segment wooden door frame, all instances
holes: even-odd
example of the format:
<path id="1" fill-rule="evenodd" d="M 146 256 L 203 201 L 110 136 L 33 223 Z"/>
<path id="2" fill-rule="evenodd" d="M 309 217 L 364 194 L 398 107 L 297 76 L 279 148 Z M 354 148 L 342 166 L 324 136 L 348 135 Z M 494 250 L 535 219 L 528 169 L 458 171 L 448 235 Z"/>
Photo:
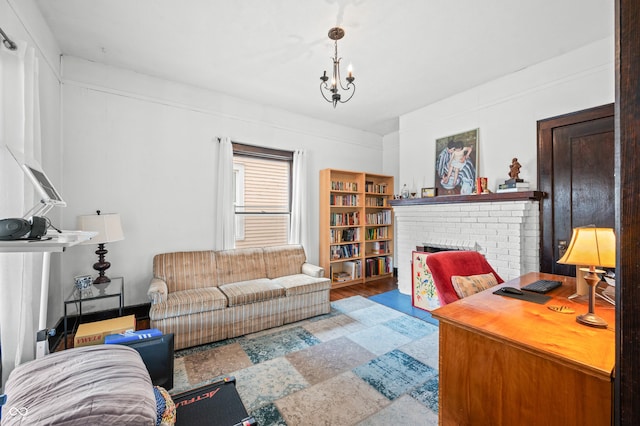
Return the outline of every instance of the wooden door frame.
<path id="1" fill-rule="evenodd" d="M 616 273 L 616 360 L 614 388 L 614 425 L 640 425 L 640 406 L 637 401 L 640 390 L 640 346 L 638 342 L 640 335 L 640 265 L 637 260 L 640 249 L 640 182 L 637 177 L 640 172 L 640 153 L 638 141 L 640 140 L 640 90 L 640 54 L 640 32 L 637 25 L 640 20 L 640 3 L 636 0 L 615 0 L 615 7 L 615 155 L 616 203 L 617 218 L 616 223 L 617 246 Z"/>
<path id="2" fill-rule="evenodd" d="M 541 203 L 540 212 L 541 216 L 540 261 L 540 271 L 552 273 L 552 266 L 549 260 L 553 259 L 556 238 L 553 225 L 554 207 L 552 202 L 553 196 L 553 131 L 557 128 L 614 116 L 614 103 L 600 106 L 538 121 L 537 126 L 538 141 L 537 145 L 538 169 L 538 189 L 546 194 Z"/>

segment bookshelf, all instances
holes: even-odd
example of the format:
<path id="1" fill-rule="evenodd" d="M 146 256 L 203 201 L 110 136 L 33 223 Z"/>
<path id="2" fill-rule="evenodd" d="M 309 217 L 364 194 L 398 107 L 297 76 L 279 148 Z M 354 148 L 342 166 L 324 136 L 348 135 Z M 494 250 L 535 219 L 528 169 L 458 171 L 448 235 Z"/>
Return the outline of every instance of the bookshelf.
<path id="1" fill-rule="evenodd" d="M 394 181 L 392 176 L 360 172 L 331 169 L 320 170 L 320 231 L 319 235 L 320 245 L 319 251 L 320 264 L 325 270 L 326 277 L 330 277 L 334 288 L 370 281 L 393 275 L 393 248 L 394 225 L 392 208 L 389 202 L 393 199 Z"/>

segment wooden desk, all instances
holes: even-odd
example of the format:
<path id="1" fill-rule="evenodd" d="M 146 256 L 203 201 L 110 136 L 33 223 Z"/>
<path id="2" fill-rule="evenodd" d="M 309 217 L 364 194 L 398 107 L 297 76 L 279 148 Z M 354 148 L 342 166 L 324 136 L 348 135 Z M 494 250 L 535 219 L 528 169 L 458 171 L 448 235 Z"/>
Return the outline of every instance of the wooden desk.
<path id="1" fill-rule="evenodd" d="M 597 299 L 595 312 L 609 323 L 607 329 L 593 328 L 576 323 L 575 317 L 588 311 L 587 298 L 567 300 L 575 289 L 575 278 L 541 273 L 531 273 L 432 311 L 433 316 L 440 320 L 439 367 L 439 417 L 441 425 L 610 425 L 612 417 L 612 376 L 615 360 L 615 307 Z M 498 288 L 504 286 L 521 287 L 539 279 L 552 279 L 562 281 L 564 285 L 546 294 L 554 298 L 543 305 L 492 294 Z M 562 315 L 547 308 L 551 305 L 564 305 L 574 308 L 576 313 Z"/>

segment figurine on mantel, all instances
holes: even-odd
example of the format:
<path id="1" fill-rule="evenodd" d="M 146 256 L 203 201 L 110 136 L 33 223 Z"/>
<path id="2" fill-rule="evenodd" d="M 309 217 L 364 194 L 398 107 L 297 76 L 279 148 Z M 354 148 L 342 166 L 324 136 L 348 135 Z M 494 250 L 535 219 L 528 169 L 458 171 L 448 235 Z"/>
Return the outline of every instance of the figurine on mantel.
<path id="1" fill-rule="evenodd" d="M 504 184 L 499 184 L 497 190 L 498 193 L 507 192 L 525 191 L 529 190 L 529 183 L 525 181 L 519 177 L 521 168 L 521 164 L 518 162 L 518 158 L 514 157 L 509 167 L 509 179 L 505 180 Z"/>
<path id="2" fill-rule="evenodd" d="M 522 179 L 519 179 L 520 169 L 521 169 L 521 165 L 518 161 L 518 159 L 514 157 L 509 167 L 509 174 L 510 179 L 513 179 L 513 181 L 518 182 L 522 182 Z"/>

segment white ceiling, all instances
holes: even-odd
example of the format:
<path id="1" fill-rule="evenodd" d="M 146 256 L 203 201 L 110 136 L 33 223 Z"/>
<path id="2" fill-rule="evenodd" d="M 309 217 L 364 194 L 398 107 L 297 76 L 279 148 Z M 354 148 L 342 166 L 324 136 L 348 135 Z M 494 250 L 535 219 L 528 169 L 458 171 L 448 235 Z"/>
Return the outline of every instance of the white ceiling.
<path id="1" fill-rule="evenodd" d="M 614 6 L 611 0 L 229 0 L 35 0 L 53 32 L 63 53 L 203 88 L 383 135 L 398 129 L 398 116 L 467 89 L 613 35 Z M 343 27 L 347 35 L 338 42 L 339 56 L 343 57 L 343 67 L 352 62 L 357 90 L 352 100 L 333 109 L 319 94 L 320 76 L 324 70 L 330 71 L 333 43 L 327 36 L 328 29 L 337 25 Z"/>

